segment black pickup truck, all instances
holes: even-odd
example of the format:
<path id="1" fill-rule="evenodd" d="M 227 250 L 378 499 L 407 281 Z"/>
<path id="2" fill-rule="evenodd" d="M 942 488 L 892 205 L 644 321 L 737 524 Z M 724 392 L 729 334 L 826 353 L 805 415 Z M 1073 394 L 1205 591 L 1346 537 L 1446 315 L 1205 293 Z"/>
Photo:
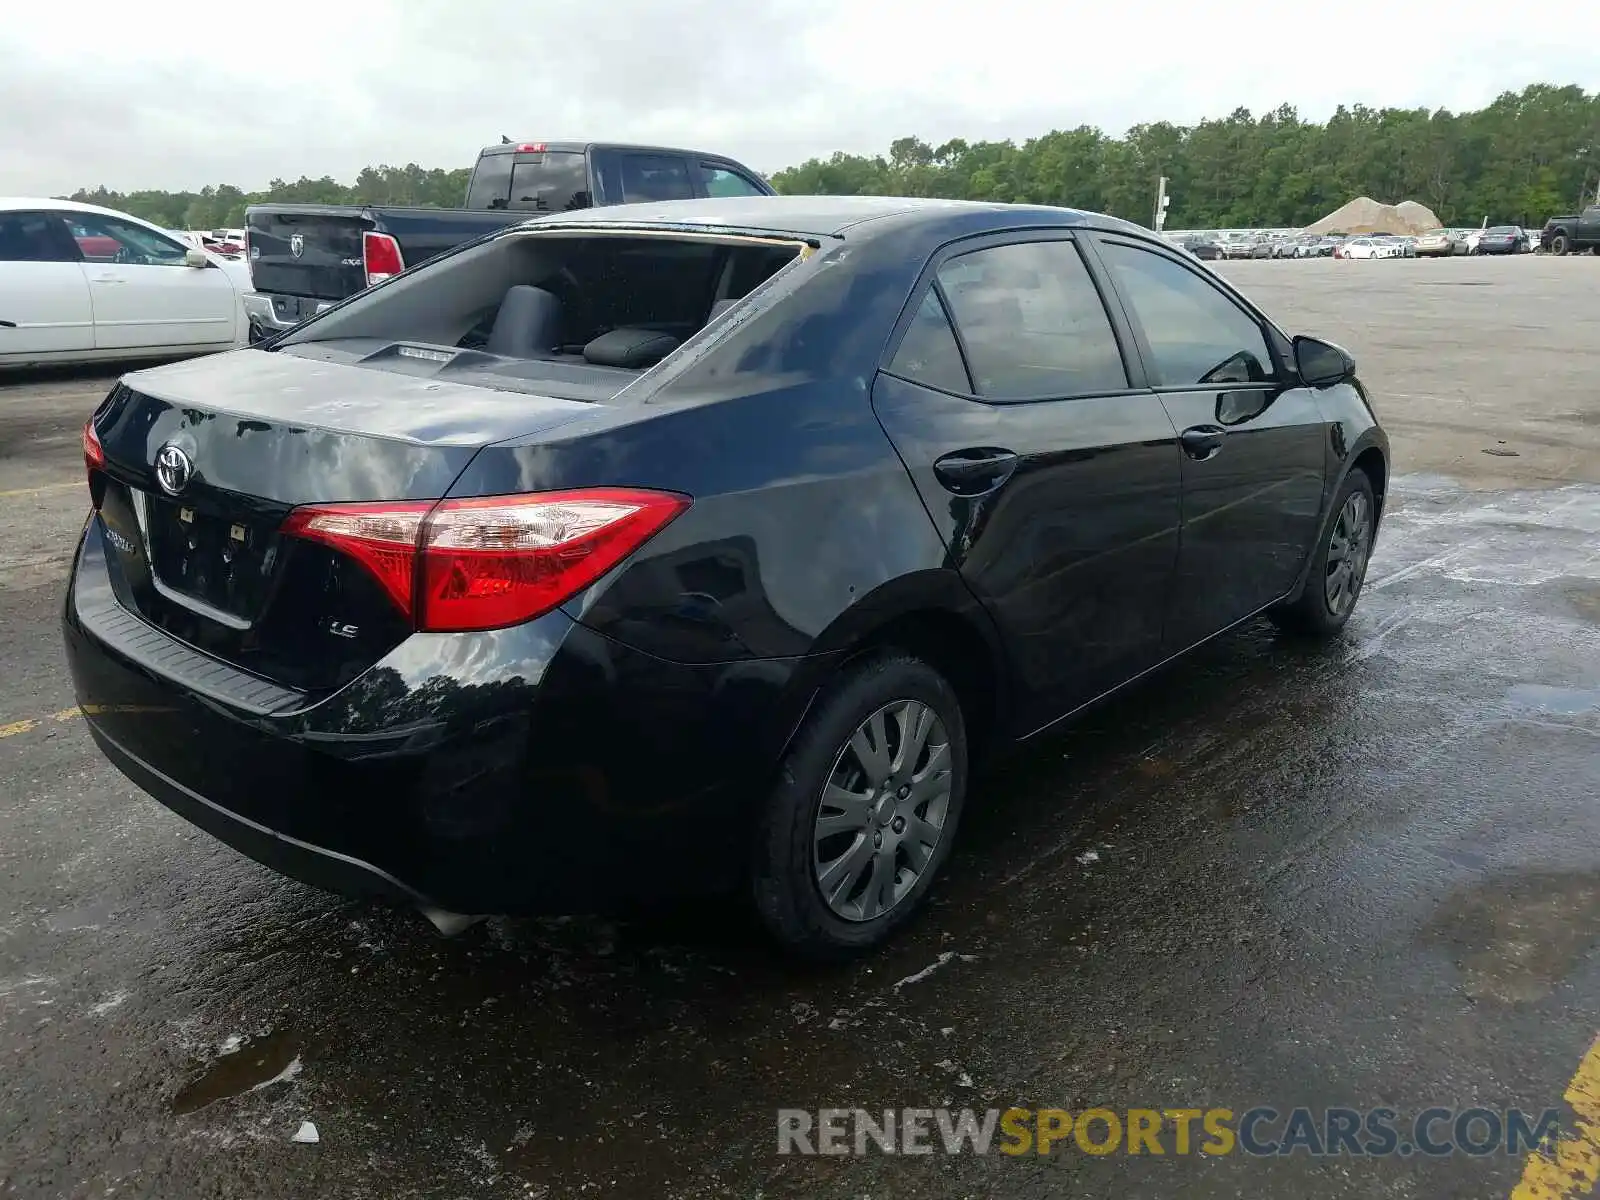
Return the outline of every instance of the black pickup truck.
<path id="1" fill-rule="evenodd" d="M 1588 250 L 1600 256 L 1600 204 L 1588 205 L 1581 214 L 1553 216 L 1548 220 L 1539 235 L 1539 244 L 1546 250 L 1558 256 L 1574 251 Z"/>
<path id="2" fill-rule="evenodd" d="M 253 291 L 243 298 L 252 343 L 290 327 L 371 284 L 476 237 L 541 214 L 594 206 L 709 196 L 770 195 L 774 190 L 760 175 L 726 156 L 699 151 L 618 144 L 510 141 L 481 150 L 468 185 L 464 208 L 268 204 L 248 207 L 245 221 Z"/>

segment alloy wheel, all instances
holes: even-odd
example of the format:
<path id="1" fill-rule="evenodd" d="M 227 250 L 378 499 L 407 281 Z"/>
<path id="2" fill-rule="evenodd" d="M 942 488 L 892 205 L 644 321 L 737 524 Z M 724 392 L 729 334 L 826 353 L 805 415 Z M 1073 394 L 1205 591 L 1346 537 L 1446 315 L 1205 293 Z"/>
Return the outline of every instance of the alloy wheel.
<path id="1" fill-rule="evenodd" d="M 953 789 L 949 736 L 943 721 L 927 703 L 904 699 L 884 706 L 863 720 L 835 758 L 818 806 L 813 835 L 813 874 L 823 900 L 835 915 L 852 922 L 872 921 L 894 909 L 916 885 L 930 865 L 943 835 Z"/>
<path id="2" fill-rule="evenodd" d="M 1343 616 L 1355 602 L 1364 579 L 1370 554 L 1372 526 L 1370 501 L 1363 491 L 1355 491 L 1350 494 L 1341 510 L 1331 533 L 1327 555 L 1324 594 L 1329 612 L 1335 616 Z"/>

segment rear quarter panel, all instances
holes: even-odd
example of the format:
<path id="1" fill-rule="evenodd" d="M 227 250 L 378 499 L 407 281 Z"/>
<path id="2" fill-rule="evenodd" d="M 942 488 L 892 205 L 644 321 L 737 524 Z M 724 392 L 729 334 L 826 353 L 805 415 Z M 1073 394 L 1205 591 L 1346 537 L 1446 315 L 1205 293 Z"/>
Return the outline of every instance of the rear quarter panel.
<path id="1" fill-rule="evenodd" d="M 612 484 L 665 489 L 693 496 L 693 505 L 620 568 L 564 607 L 584 624 L 637 648 L 676 662 L 703 663 L 805 655 L 829 648 L 818 639 L 847 612 L 894 579 L 944 566 L 944 549 L 900 461 L 872 414 L 866 394 L 844 385 L 813 383 L 779 387 L 738 398 L 659 411 L 603 429 L 565 428 L 557 441 L 483 451 L 455 485 L 452 494 L 524 492 Z"/>

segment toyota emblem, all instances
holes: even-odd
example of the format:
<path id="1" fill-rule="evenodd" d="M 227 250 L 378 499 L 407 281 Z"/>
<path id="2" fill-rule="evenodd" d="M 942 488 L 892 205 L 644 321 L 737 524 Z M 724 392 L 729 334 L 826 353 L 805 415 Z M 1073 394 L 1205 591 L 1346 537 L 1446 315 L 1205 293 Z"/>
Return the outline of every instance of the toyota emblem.
<path id="1" fill-rule="evenodd" d="M 170 495 L 177 496 L 189 485 L 193 472 L 193 461 L 178 445 L 168 443 L 158 451 L 155 461 L 155 474 L 160 487 Z"/>
<path id="2" fill-rule="evenodd" d="M 289 240 L 289 246 L 292 257 L 298 259 L 303 256 L 305 246 L 304 235 L 299 233 L 294 233 Z"/>

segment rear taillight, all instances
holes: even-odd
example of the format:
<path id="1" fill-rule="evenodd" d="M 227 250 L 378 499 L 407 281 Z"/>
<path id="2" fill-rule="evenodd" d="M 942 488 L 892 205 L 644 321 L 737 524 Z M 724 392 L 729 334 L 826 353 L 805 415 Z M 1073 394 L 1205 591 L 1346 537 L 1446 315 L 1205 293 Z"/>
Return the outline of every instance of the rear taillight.
<path id="1" fill-rule="evenodd" d="M 82 431 L 82 447 L 87 471 L 91 471 L 104 469 L 106 460 L 103 447 L 94 428 L 92 416 L 85 424 Z"/>
<path id="2" fill-rule="evenodd" d="M 367 287 L 371 286 L 403 271 L 404 263 L 398 242 L 390 235 L 369 231 L 363 233 L 363 259 Z"/>
<path id="3" fill-rule="evenodd" d="M 91 496 L 94 492 L 93 473 L 105 469 L 106 459 L 103 447 L 94 428 L 94 420 L 92 416 L 83 427 L 81 437 L 82 447 L 86 470 L 90 480 Z"/>
<path id="4" fill-rule="evenodd" d="M 500 628 L 525 622 L 564 603 L 626 558 L 690 505 L 688 496 L 625 488 L 597 488 L 562 492 L 396 504 L 337 504 L 308 506 L 292 510 L 283 527 L 284 534 L 321 543 L 351 557 L 367 569 L 418 631 L 464 631 Z"/>

